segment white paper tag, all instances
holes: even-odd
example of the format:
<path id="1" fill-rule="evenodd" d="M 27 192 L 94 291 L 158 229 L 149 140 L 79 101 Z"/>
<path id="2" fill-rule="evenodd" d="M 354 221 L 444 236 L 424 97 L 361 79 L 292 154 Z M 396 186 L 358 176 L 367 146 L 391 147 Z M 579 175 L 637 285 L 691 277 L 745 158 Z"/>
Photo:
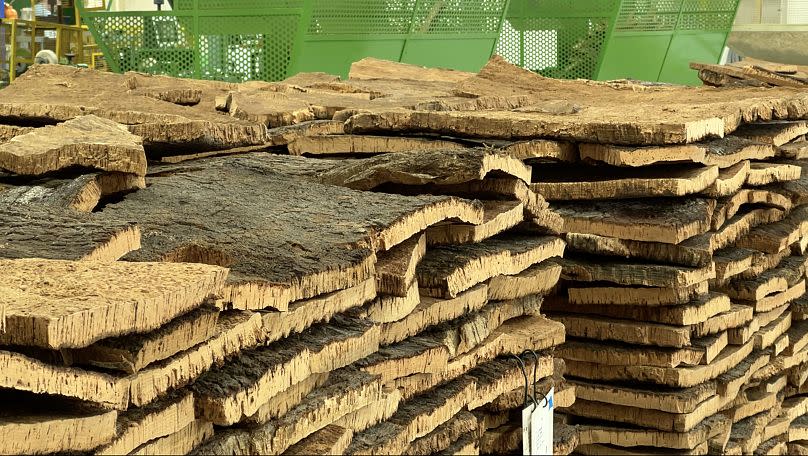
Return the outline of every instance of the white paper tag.
<path id="1" fill-rule="evenodd" d="M 546 396 L 546 400 L 537 398 L 539 404 L 531 414 L 530 435 L 530 450 L 532 455 L 553 455 L 553 423 L 554 401 L 554 388 L 551 388 L 549 392 Z M 524 419 L 524 410 L 523 412 L 523 421 Z"/>
<path id="2" fill-rule="evenodd" d="M 532 444 L 531 436 L 532 416 L 533 404 L 531 403 L 527 407 L 522 410 L 522 431 L 523 455 L 527 456 L 531 455 L 531 442 Z"/>

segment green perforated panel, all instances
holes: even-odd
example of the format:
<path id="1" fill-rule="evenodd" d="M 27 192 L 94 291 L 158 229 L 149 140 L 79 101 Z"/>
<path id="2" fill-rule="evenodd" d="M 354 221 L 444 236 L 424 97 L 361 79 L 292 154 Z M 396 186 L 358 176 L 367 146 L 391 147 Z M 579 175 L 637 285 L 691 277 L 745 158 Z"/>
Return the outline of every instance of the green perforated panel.
<path id="1" fill-rule="evenodd" d="M 498 33 L 499 29 L 502 10 L 506 7 L 506 0 L 421 0 L 416 6 L 413 24 L 413 34 L 419 34 L 486 33 Z"/>
<path id="2" fill-rule="evenodd" d="M 679 17 L 679 13 L 682 5 L 682 0 L 623 0 L 618 15 L 615 26 L 616 32 L 648 32 L 671 31 L 675 29 Z"/>
<path id="3" fill-rule="evenodd" d="M 114 71 L 138 70 L 179 76 L 237 81 L 256 79 L 280 80 L 298 71 L 324 71 L 345 75 L 353 61 L 369 56 L 414 63 L 445 66 L 467 70 L 478 70 L 493 51 L 509 0 L 174 0 L 175 11 L 167 12 L 86 12 L 85 16 Z M 159 30 L 157 38 L 139 38 L 155 34 L 152 29 Z"/>
<path id="4" fill-rule="evenodd" d="M 717 61 L 738 7 L 738 0 L 512 0 L 496 51 L 511 62 L 548 76 L 564 78 L 591 78 L 595 79 L 632 78 L 673 82 L 694 83 L 694 79 L 688 67 L 688 58 L 698 58 L 704 61 Z M 691 46 L 695 53 L 688 57 L 686 52 L 687 46 Z"/>

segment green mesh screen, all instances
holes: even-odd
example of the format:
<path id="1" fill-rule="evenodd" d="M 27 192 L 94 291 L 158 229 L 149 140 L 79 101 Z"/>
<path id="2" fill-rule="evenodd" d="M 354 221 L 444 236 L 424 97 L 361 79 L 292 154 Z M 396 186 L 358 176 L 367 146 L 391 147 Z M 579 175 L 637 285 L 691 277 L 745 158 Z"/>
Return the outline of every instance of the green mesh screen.
<path id="1" fill-rule="evenodd" d="M 136 13 L 86 15 L 85 22 L 95 30 L 101 48 L 111 69 L 116 72 L 135 71 L 201 79 L 212 79 L 236 82 L 251 80 L 277 80 L 285 78 L 291 59 L 300 15 L 234 16 L 199 16 L 196 23 L 193 16 L 176 16 L 171 13 L 141 16 Z"/>
<path id="2" fill-rule="evenodd" d="M 418 3 L 415 13 L 413 25 L 413 33 L 420 34 L 497 33 L 499 29 L 502 10 L 506 7 L 506 0 L 422 0 Z"/>
<path id="3" fill-rule="evenodd" d="M 312 35 L 400 35 L 408 33 L 413 16 L 416 0 L 314 0 L 313 5 L 312 17 L 307 32 Z"/>
<path id="4" fill-rule="evenodd" d="M 549 77 L 572 79 L 577 78 L 595 79 L 612 16 L 617 5 L 617 0 L 591 0 L 587 1 L 567 0 L 512 0 L 496 51 L 500 55 L 511 62 Z"/>

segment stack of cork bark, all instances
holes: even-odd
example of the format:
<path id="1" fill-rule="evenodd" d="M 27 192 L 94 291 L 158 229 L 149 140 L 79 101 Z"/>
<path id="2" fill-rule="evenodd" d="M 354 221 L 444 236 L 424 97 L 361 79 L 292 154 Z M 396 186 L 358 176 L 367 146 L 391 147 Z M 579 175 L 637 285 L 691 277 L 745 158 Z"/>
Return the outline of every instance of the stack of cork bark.
<path id="1" fill-rule="evenodd" d="M 522 447 L 521 409 L 556 393 L 555 453 L 682 452 L 772 453 L 801 450 L 808 439 L 808 385 L 808 302 L 803 298 L 808 250 L 808 176 L 803 175 L 808 93 L 788 88 L 692 88 L 545 79 L 495 58 L 478 74 L 418 68 L 370 59 L 356 63 L 347 81 L 325 74 L 301 74 L 283 82 L 232 84 L 131 74 L 115 75 L 58 66 L 35 66 L 2 93 L 0 112 L 0 241 L 1 275 L 0 387 L 8 397 L 0 425 L 16 438 L 0 441 L 0 450 L 11 453 L 90 451 L 114 453 L 340 454 L 505 453 Z"/>
<path id="2" fill-rule="evenodd" d="M 730 86 L 765 87 L 781 87 L 808 88 L 808 66 L 783 64 L 750 58 L 745 58 L 740 61 L 724 65 L 697 63 L 691 63 L 690 67 L 699 71 L 699 76 L 705 85 L 721 87 Z"/>
<path id="3" fill-rule="evenodd" d="M 529 186 L 531 168 L 510 155 L 483 148 L 446 147 L 433 151 L 383 155 L 366 160 L 323 160 L 266 153 L 286 151 L 273 145 L 316 132 L 332 132 L 343 123 L 325 119 L 301 124 L 310 117 L 334 117 L 347 106 L 370 103 L 385 86 L 408 94 L 395 103 L 428 102 L 455 83 L 436 83 L 434 91 L 422 90 L 423 82 L 377 81 L 378 90 L 352 88 L 321 75 L 300 75 L 297 82 L 236 85 L 133 75 L 115 75 L 55 66 L 39 66 L 4 91 L 0 111 L 0 272 L 0 387 L 3 393 L 0 452 L 9 453 L 95 452 L 105 454 L 402 454 L 499 452 L 521 446 L 521 431 L 509 423 L 525 404 L 524 391 L 545 396 L 554 387 L 557 408 L 574 402 L 574 388 L 563 380 L 564 364 L 553 357 L 553 348 L 564 342 L 564 326 L 541 316 L 542 298 L 558 284 L 565 244 L 558 234 L 561 220 Z M 563 427 L 557 451 L 570 453 L 578 436 Z M 332 103 L 302 110 L 296 97 Z"/>

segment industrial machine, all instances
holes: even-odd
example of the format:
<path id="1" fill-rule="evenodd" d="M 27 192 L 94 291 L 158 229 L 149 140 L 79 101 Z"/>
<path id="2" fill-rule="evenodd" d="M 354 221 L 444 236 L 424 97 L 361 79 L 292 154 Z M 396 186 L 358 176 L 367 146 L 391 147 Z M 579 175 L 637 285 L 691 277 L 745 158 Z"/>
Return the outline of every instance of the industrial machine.
<path id="1" fill-rule="evenodd" d="M 98 50 L 87 27 L 82 24 L 80 10 L 75 8 L 72 0 L 18 0 L 10 4 L 15 8 L 18 18 L 3 18 L 0 24 L 0 85 L 8 84 L 34 63 L 63 64 L 96 67 L 101 63 L 102 55 Z M 104 0 L 92 0 L 91 8 L 105 8 Z"/>
<path id="2" fill-rule="evenodd" d="M 422 65 L 454 68 L 471 71 L 479 70 L 493 53 L 509 0 L 171 0 L 166 3 L 158 1 L 154 10 L 117 12 L 83 9 L 82 16 L 103 51 L 110 69 L 119 72 L 133 70 L 177 76 L 238 82 L 246 80 L 279 80 L 302 71 L 320 71 L 346 76 L 352 62 L 365 57 L 373 57 Z"/>

